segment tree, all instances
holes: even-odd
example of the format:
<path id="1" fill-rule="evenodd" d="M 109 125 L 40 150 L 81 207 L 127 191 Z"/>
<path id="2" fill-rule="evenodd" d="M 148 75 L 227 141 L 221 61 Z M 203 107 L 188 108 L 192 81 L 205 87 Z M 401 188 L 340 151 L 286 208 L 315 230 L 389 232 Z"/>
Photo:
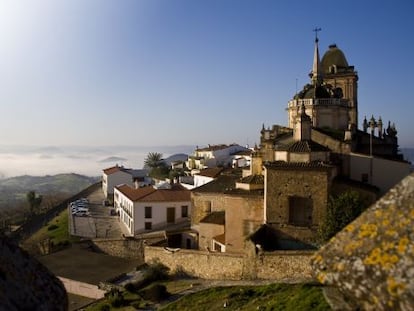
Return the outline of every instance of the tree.
<path id="1" fill-rule="evenodd" d="M 360 197 L 358 193 L 354 191 L 348 191 L 334 197 L 332 195 L 330 198 L 328 204 L 326 216 L 322 224 L 319 228 L 318 236 L 321 242 L 325 242 L 332 238 L 335 234 L 341 230 L 348 224 L 356 218 L 366 209 L 366 205 Z"/>
<path id="2" fill-rule="evenodd" d="M 35 191 L 30 191 L 26 194 L 26 198 L 30 206 L 30 213 L 33 215 L 39 208 L 41 204 L 42 200 L 42 196 L 40 195 L 36 195 Z"/>
<path id="3" fill-rule="evenodd" d="M 165 164 L 163 161 L 163 155 L 162 153 L 154 152 L 149 152 L 147 156 L 144 160 L 144 168 L 152 169 L 155 168 L 159 167 L 164 164 L 165 166 Z"/>
<path id="4" fill-rule="evenodd" d="M 154 152 L 150 152 L 147 156 L 144 161 L 144 168 L 150 169 L 149 170 L 149 175 L 154 178 L 163 179 L 168 177 L 170 169 L 169 168 L 164 161 L 162 153 Z"/>

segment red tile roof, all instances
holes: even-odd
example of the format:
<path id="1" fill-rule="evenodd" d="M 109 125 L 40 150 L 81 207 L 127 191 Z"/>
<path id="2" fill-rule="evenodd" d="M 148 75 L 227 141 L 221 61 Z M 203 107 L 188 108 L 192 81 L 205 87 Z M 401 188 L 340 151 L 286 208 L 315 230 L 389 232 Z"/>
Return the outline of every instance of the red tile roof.
<path id="1" fill-rule="evenodd" d="M 216 168 L 209 168 L 201 170 L 199 174 L 196 175 L 198 175 L 208 177 L 215 178 L 220 175 L 220 173 L 225 169 L 218 167 L 214 167 Z"/>
<path id="2" fill-rule="evenodd" d="M 103 171 L 106 175 L 110 175 L 120 171 L 125 171 L 125 168 L 122 166 L 113 166 L 115 167 L 111 167 L 103 170 Z"/>
<path id="3" fill-rule="evenodd" d="M 215 236 L 214 238 L 213 236 L 213 239 L 222 244 L 225 245 L 226 239 L 225 233 L 223 233 L 223 234 Z"/>
<path id="4" fill-rule="evenodd" d="M 119 191 L 129 198 L 131 201 L 135 202 L 139 201 L 144 202 L 174 202 L 191 201 L 191 196 L 190 191 L 179 185 L 175 185 L 170 189 L 156 189 L 150 186 L 141 188 L 133 188 L 127 185 L 122 185 L 116 187 Z"/>

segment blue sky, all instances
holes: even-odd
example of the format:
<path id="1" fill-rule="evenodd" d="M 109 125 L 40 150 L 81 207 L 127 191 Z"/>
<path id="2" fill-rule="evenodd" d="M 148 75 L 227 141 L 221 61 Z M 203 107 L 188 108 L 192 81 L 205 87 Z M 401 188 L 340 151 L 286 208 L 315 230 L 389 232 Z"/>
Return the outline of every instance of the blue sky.
<path id="1" fill-rule="evenodd" d="M 0 123 L 0 145 L 78 145 L 82 146 L 121 145 L 153 146 L 158 145 L 203 145 L 221 143 L 253 144 L 259 141 L 261 125 L 287 124 L 286 105 L 296 91 L 296 79 L 299 89 L 309 81 L 308 74 L 312 67 L 314 34 L 312 28 L 320 27 L 320 51 L 322 56 L 330 44 L 336 43 L 359 74 L 359 117 L 381 116 L 384 122 L 395 122 L 401 147 L 414 147 L 413 127 L 414 113 L 411 91 L 414 84 L 414 39 L 413 1 L 336 1 L 199 0 L 59 0 L 29 1 L 1 0 L 0 5 L 0 103 L 2 119 Z"/>

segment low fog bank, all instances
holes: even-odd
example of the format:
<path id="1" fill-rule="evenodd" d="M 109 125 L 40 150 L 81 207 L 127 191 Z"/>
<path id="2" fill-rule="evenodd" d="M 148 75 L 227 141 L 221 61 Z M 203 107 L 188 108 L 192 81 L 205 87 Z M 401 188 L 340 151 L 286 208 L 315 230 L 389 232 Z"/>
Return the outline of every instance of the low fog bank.
<path id="1" fill-rule="evenodd" d="M 88 176 L 100 176 L 103 169 L 113 166 L 117 164 L 127 167 L 139 169 L 143 167 L 143 163 L 146 156 L 149 152 L 161 152 L 165 158 L 176 153 L 191 153 L 195 150 L 193 146 L 168 146 L 146 147 L 122 146 L 92 147 L 85 147 L 25 146 L 4 146 L 0 145 L 0 178 L 5 178 L 24 175 L 40 176 L 47 175 L 53 175 L 63 173 L 75 173 Z"/>

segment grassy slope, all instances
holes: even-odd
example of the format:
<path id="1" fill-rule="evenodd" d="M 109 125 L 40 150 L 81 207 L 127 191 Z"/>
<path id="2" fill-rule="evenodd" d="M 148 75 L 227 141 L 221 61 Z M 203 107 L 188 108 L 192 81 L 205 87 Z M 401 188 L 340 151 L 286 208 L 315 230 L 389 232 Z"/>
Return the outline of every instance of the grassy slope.
<path id="1" fill-rule="evenodd" d="M 251 286 L 217 287 L 211 288 L 195 293 L 186 295 L 180 299 L 165 306 L 159 309 L 165 311 L 210 311 L 223 309 L 226 302 L 226 310 L 262 310 L 305 311 L 311 310 L 322 311 L 331 309 L 325 300 L 320 286 L 313 284 L 288 284 L 276 283 L 271 285 Z M 143 300 L 139 295 L 130 293 L 126 291 L 123 294 L 128 306 L 117 308 L 110 307 L 110 310 L 134 310 L 131 305 L 132 304 L 149 307 L 154 307 L 153 303 Z M 111 306 L 109 300 L 103 300 L 85 309 L 88 311 L 100 311 L 103 305 Z M 173 289 L 175 281 L 165 283 L 169 292 L 176 293 Z M 181 284 L 184 289 L 188 289 L 188 284 Z"/>
<path id="2" fill-rule="evenodd" d="M 51 221 L 44 226 L 23 243 L 21 246 L 31 252 L 33 247 L 36 248 L 38 243 L 48 239 L 55 245 L 61 244 L 69 242 L 74 242 L 79 240 L 79 238 L 70 236 L 68 230 L 68 222 L 69 222 L 67 210 L 64 210 Z M 54 230 L 49 230 L 49 227 L 53 225 L 57 226 Z"/>
<path id="3" fill-rule="evenodd" d="M 272 284 L 272 285 L 252 287 L 254 286 L 244 287 L 220 287 L 208 289 L 203 291 L 186 296 L 176 302 L 172 303 L 160 310 L 166 311 L 181 310 L 179 311 L 194 310 L 206 311 L 222 309 L 226 302 L 226 310 L 292 310 L 296 311 L 319 310 L 331 310 L 323 296 L 321 286 L 310 284 Z"/>

